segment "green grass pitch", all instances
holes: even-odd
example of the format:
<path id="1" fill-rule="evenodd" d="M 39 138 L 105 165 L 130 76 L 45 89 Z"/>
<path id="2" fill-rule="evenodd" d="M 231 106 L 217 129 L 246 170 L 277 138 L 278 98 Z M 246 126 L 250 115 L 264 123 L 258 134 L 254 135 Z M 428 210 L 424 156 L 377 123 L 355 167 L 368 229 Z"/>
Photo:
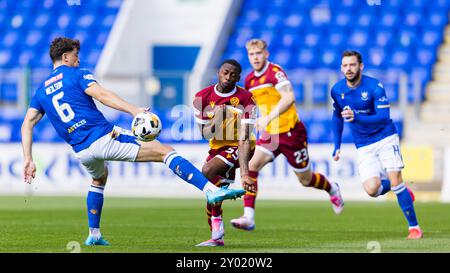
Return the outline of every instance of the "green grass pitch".
<path id="1" fill-rule="evenodd" d="M 255 231 L 249 232 L 233 229 L 229 223 L 230 219 L 242 215 L 242 200 L 226 201 L 224 205 L 225 234 L 225 246 L 214 248 L 199 248 L 194 245 L 209 238 L 210 234 L 206 220 L 204 199 L 105 198 L 101 227 L 102 233 L 112 246 L 107 247 L 87 247 L 82 244 L 87 234 L 87 219 L 84 197 L 22 197 L 0 196 L 0 252 L 71 252 L 67 248 L 68 243 L 73 241 L 81 243 L 81 253 L 114 252 L 173 252 L 178 253 L 201 252 L 228 252 L 232 253 L 259 252 L 360 252 L 365 253 L 373 251 L 371 245 L 379 245 L 379 252 L 450 252 L 450 204 L 416 202 L 415 205 L 420 224 L 424 232 L 424 239 L 417 241 L 407 241 L 407 227 L 406 222 L 396 202 L 347 202 L 343 215 L 335 216 L 328 202 L 257 200 L 257 221 Z"/>

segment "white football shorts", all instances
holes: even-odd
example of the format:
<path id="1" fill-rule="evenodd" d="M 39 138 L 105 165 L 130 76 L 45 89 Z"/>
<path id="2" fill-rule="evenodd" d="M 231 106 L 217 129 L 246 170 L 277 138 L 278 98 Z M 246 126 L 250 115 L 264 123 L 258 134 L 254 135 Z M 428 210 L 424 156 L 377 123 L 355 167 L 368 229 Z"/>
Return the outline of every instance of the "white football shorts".
<path id="1" fill-rule="evenodd" d="M 95 141 L 87 148 L 75 154 L 92 177 L 93 179 L 97 179 L 101 177 L 105 174 L 105 170 L 107 166 L 107 161 L 129 161 L 134 162 L 138 154 L 140 147 L 140 145 L 130 131 L 114 125 L 114 128 L 111 132 Z"/>
<path id="2" fill-rule="evenodd" d="M 358 161 L 360 177 L 364 181 L 372 177 L 378 177 L 382 178 L 386 177 L 388 172 L 397 171 L 401 171 L 404 167 L 404 165 L 400 149 L 398 134 L 394 134 L 377 142 L 357 149 Z"/>

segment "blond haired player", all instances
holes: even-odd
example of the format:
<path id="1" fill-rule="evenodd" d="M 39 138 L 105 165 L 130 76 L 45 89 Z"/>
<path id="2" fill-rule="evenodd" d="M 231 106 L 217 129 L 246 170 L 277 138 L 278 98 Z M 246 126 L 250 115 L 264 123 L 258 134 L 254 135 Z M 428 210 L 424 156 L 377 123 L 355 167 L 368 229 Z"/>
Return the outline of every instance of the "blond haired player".
<path id="1" fill-rule="evenodd" d="M 257 130 L 263 133 L 257 142 L 255 153 L 249 163 L 249 173 L 251 183 L 244 181 L 243 185 L 247 192 L 244 198 L 244 215 L 236 219 L 231 220 L 231 224 L 236 228 L 252 231 L 255 227 L 255 202 L 257 194 L 257 184 L 258 172 L 268 163 L 274 160 L 278 155 L 283 154 L 287 159 L 299 181 L 304 187 L 313 187 L 327 192 L 330 196 L 331 203 L 336 214 L 342 213 L 344 204 L 340 192 L 338 184 L 329 182 L 325 176 L 319 173 L 311 171 L 310 163 L 307 146 L 307 133 L 304 125 L 299 119 L 296 111 L 295 98 L 292 85 L 281 67 L 268 61 L 269 54 L 266 42 L 259 39 L 251 39 L 246 45 L 249 61 L 254 71 L 245 78 L 245 88 L 252 93 L 261 114 L 255 125 Z"/>

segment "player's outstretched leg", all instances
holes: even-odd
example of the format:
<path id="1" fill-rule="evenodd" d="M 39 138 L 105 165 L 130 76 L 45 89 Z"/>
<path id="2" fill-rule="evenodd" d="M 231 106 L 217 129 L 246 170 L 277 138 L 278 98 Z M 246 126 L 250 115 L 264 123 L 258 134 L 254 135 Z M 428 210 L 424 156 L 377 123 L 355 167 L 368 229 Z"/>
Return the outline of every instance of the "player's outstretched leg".
<path id="1" fill-rule="evenodd" d="M 409 225 L 409 234 L 408 239 L 420 239 L 424 236 L 419 226 L 415 212 L 412 196 L 410 192 L 404 183 L 402 183 L 392 188 L 396 195 L 397 195 L 397 199 L 400 206 Z"/>
<path id="2" fill-rule="evenodd" d="M 369 194 L 370 195 L 373 197 L 376 197 L 381 196 L 385 194 L 390 191 L 391 191 L 391 183 L 390 181 L 386 179 L 382 179 L 378 188 L 377 191 Z M 407 186 L 406 187 L 407 190 L 411 196 L 413 203 L 415 200 L 415 196 L 411 189 Z M 370 189 L 366 189 L 367 192 Z"/>
<path id="3" fill-rule="evenodd" d="M 108 246 L 109 242 L 105 240 L 102 236 L 100 232 L 100 221 L 104 198 L 103 196 L 104 186 L 96 185 L 92 184 L 90 187 L 87 198 L 87 208 L 89 227 L 89 235 L 84 244 L 89 246 L 96 245 Z"/>
<path id="4" fill-rule="evenodd" d="M 174 149 L 169 146 L 161 144 L 159 141 L 156 140 L 142 143 L 135 161 L 138 162 L 163 162 L 179 177 L 188 183 L 193 185 L 205 193 L 208 203 L 217 203 L 229 199 L 235 199 L 245 194 L 245 190 L 241 189 L 232 189 L 220 188 L 211 183 L 199 170 L 188 161 L 177 153 Z"/>
<path id="5" fill-rule="evenodd" d="M 209 182 L 207 178 L 194 166 L 188 161 L 179 155 L 178 155 L 176 151 L 172 151 L 164 157 L 164 162 L 174 173 L 185 181 L 193 185 L 199 189 L 206 193 L 207 201 L 208 203 L 212 204 L 221 202 L 227 199 L 235 199 L 245 194 L 245 190 L 241 189 L 232 189 L 220 187 L 220 188 Z"/>
<path id="6" fill-rule="evenodd" d="M 315 173 L 309 170 L 302 172 L 296 172 L 297 177 L 298 177 L 300 182 L 306 187 L 313 187 L 317 189 L 326 191 L 330 196 L 330 202 L 332 203 L 332 207 L 335 213 L 339 214 L 343 211 L 344 207 L 344 202 L 341 194 L 339 185 L 336 183 L 329 182 L 327 178 L 323 175 L 319 173 Z"/>
<path id="7" fill-rule="evenodd" d="M 244 215 L 238 218 L 230 220 L 230 222 L 234 228 L 250 231 L 255 229 L 255 203 L 257 195 L 257 188 L 258 183 L 257 181 L 258 175 L 258 171 L 249 171 L 250 178 L 254 181 L 255 189 L 255 193 L 247 192 L 244 196 Z"/>

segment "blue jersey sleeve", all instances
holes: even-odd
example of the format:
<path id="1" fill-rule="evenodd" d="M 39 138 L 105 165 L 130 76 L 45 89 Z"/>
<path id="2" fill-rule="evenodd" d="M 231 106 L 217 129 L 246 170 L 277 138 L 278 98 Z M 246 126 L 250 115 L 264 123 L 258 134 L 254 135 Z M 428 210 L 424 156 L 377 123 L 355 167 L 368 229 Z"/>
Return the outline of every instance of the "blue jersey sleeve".
<path id="1" fill-rule="evenodd" d="M 373 93 L 374 108 L 375 114 L 371 115 L 357 114 L 355 112 L 355 118 L 354 118 L 356 122 L 360 122 L 364 124 L 371 124 L 375 125 L 380 124 L 380 125 L 386 123 L 390 118 L 390 104 L 388 99 L 385 93 L 385 89 L 380 82 L 375 89 Z"/>
<path id="2" fill-rule="evenodd" d="M 333 156 L 335 155 L 336 151 L 336 150 L 340 149 L 342 139 L 343 125 L 343 119 L 341 115 L 342 110 L 335 97 L 332 90 L 331 95 L 331 96 L 333 100 L 333 105 L 332 126 L 333 137 L 334 147 Z"/>
<path id="3" fill-rule="evenodd" d="M 45 111 L 39 101 L 38 102 L 37 94 L 35 94 L 32 98 L 30 104 L 30 108 L 33 108 L 39 111 L 40 113 L 45 114 Z"/>
<path id="4" fill-rule="evenodd" d="M 79 72 L 78 79 L 78 83 L 80 87 L 83 91 L 87 89 L 90 85 L 96 82 L 96 81 L 92 73 L 89 71 L 85 69 L 79 69 L 78 72 Z"/>

